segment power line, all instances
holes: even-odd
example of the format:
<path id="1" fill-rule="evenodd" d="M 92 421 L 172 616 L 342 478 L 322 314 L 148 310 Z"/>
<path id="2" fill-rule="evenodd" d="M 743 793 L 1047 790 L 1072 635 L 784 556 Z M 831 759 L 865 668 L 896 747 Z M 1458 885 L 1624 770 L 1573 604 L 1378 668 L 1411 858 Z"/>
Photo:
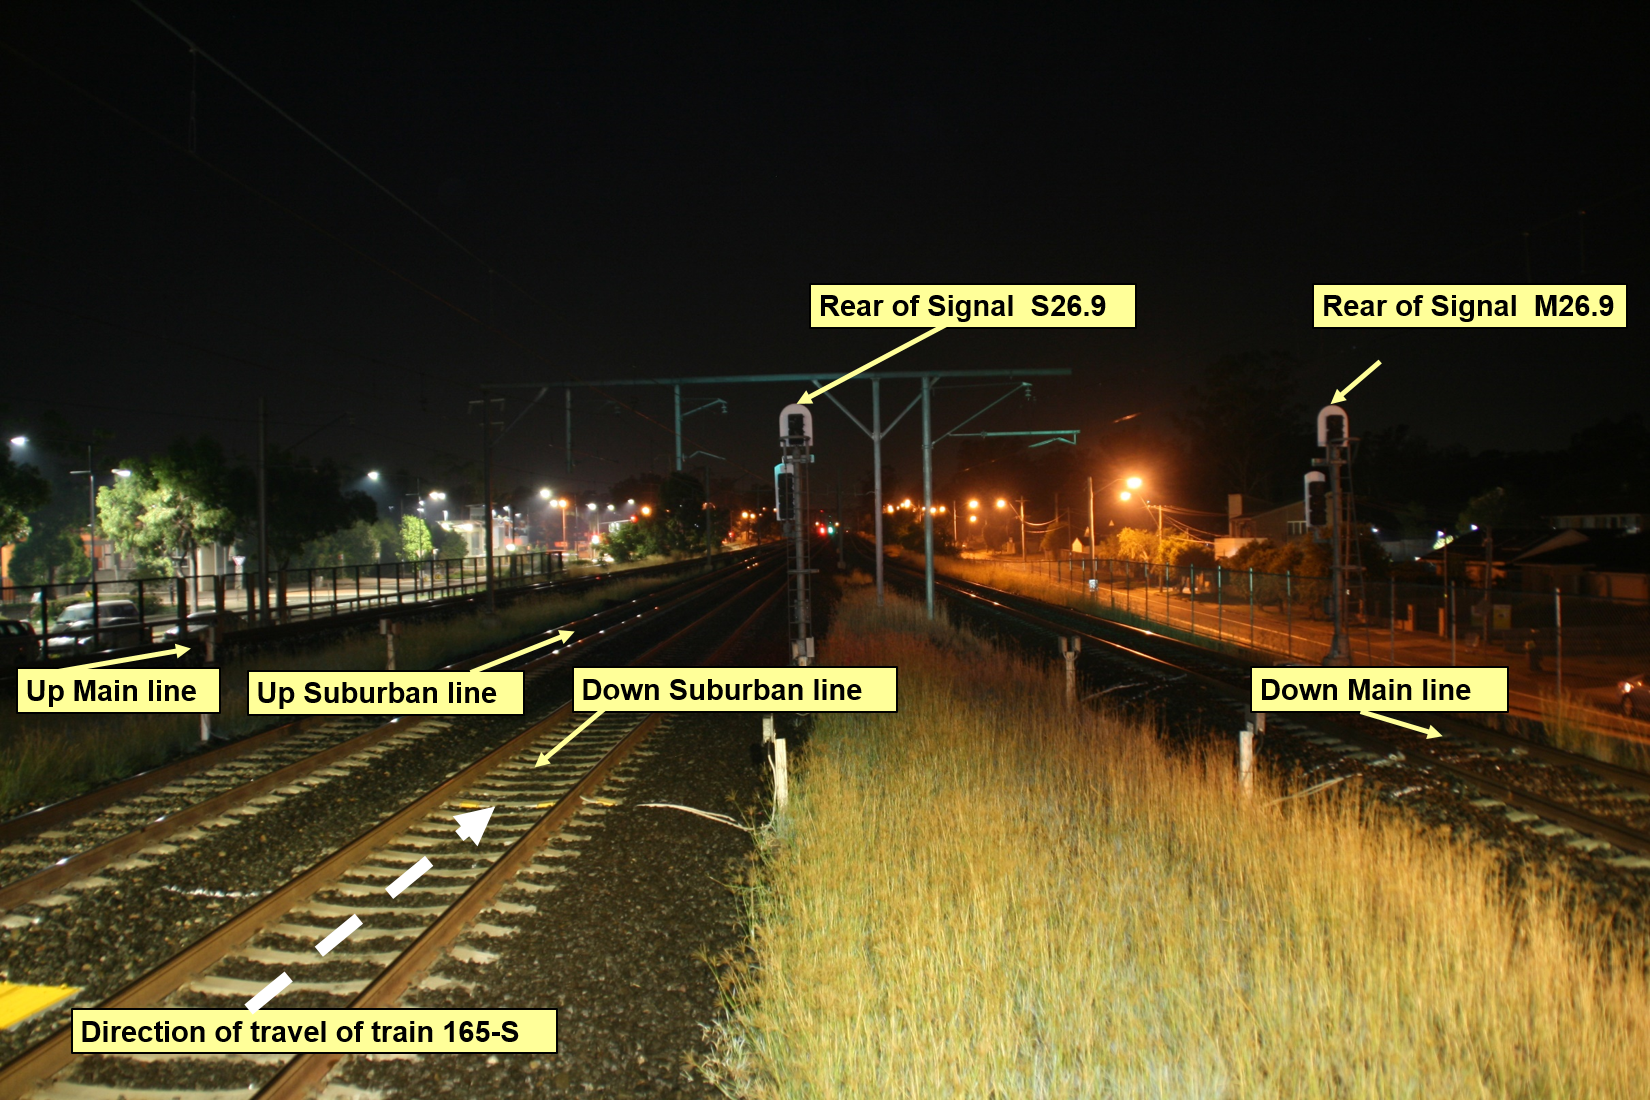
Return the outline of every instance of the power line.
<path id="1" fill-rule="evenodd" d="M 444 239 L 486 269 L 489 276 L 496 276 L 536 305 L 548 310 L 545 305 L 509 278 L 499 273 L 484 259 L 320 137 L 265 95 L 138 0 L 131 0 L 135 6 L 189 47 L 192 57 L 203 58 L 310 139 Z M 193 113 L 191 119 L 191 135 L 193 135 Z"/>
<path id="2" fill-rule="evenodd" d="M 30 57 L 4 41 L 0 41 L 0 48 L 91 102 L 105 109 L 139 130 L 187 157 L 219 177 L 232 183 L 327 239 L 535 359 L 553 366 L 546 356 L 490 324 L 358 247 L 349 243 L 287 205 L 261 191 L 245 180 L 201 157 L 94 93 Z"/>

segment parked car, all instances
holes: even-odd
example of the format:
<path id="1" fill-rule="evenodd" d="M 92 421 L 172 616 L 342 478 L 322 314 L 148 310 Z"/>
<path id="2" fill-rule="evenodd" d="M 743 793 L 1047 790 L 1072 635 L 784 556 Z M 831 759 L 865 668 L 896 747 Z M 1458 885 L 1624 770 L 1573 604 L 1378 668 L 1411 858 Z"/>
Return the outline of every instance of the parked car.
<path id="1" fill-rule="evenodd" d="M 152 641 L 148 627 L 141 624 L 137 605 L 131 600 L 98 601 L 95 606 L 89 602 L 74 604 L 66 608 L 52 624 L 47 642 L 47 655 L 57 657 L 145 645 Z"/>
<path id="2" fill-rule="evenodd" d="M 1623 714 L 1628 717 L 1650 718 L 1650 671 L 1635 677 L 1624 680 L 1618 685 L 1621 693 L 1620 705 Z"/>
<path id="3" fill-rule="evenodd" d="M 37 660 L 39 655 L 39 643 L 31 624 L 25 621 L 12 619 L 0 619 L 0 669 L 18 669 L 25 663 Z"/>
<path id="4" fill-rule="evenodd" d="M 187 616 L 181 635 L 186 641 L 200 637 L 210 628 L 215 630 L 215 639 L 221 641 L 225 635 L 243 629 L 244 625 L 240 616 L 229 610 L 218 611 L 209 609 L 191 613 Z M 176 642 L 180 637 L 180 628 L 175 623 L 162 634 L 162 641 Z"/>

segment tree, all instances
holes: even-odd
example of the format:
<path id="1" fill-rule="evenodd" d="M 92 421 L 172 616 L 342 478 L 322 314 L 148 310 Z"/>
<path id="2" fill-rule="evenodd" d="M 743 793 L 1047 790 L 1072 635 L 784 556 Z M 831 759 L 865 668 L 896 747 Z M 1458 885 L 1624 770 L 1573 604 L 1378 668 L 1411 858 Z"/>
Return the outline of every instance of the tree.
<path id="1" fill-rule="evenodd" d="M 373 525 L 359 519 L 348 526 L 308 543 L 298 560 L 302 565 L 316 567 L 349 566 L 374 564 L 380 560 L 381 541 Z"/>
<path id="2" fill-rule="evenodd" d="M 28 536 L 30 529 L 28 514 L 45 506 L 50 497 L 50 483 L 31 465 L 15 463 L 11 457 L 10 443 L 0 459 L 0 544 L 19 542 Z"/>
<path id="3" fill-rule="evenodd" d="M 39 529 L 14 548 L 8 567 L 9 575 L 15 583 L 25 586 L 50 584 L 71 578 L 84 577 L 89 573 L 89 563 L 77 527 L 63 527 L 55 530 Z"/>
<path id="4" fill-rule="evenodd" d="M 1312 431 L 1307 410 L 1295 397 L 1296 362 L 1288 355 L 1250 352 L 1226 355 L 1206 370 L 1189 409 L 1177 420 L 1199 460 L 1191 469 L 1202 501 L 1211 506 L 1223 504 L 1227 493 L 1245 493 L 1275 500 L 1286 491 L 1292 496 L 1311 453 Z"/>
<path id="5" fill-rule="evenodd" d="M 442 560 L 455 560 L 462 559 L 468 556 L 469 548 L 469 542 L 461 532 L 446 529 L 438 542 L 439 556 Z"/>
<path id="6" fill-rule="evenodd" d="M 150 462 L 129 462 L 130 474 L 97 491 L 99 525 L 117 548 L 151 561 L 187 559 L 201 543 L 232 539 L 235 528 L 234 514 L 227 505 L 227 475 L 220 446 L 206 436 L 194 441 L 178 440 L 163 454 Z"/>
<path id="7" fill-rule="evenodd" d="M 266 537 L 272 568 L 285 568 L 314 540 L 346 528 L 358 521 L 373 522 L 378 514 L 370 496 L 357 490 L 343 490 L 343 474 L 332 460 L 309 462 L 287 452 L 273 451 L 268 455 L 266 474 L 269 529 Z M 230 494 L 239 532 L 255 545 L 258 513 L 256 473 L 242 466 L 232 473 Z"/>
<path id="8" fill-rule="evenodd" d="M 428 526 L 424 520 L 416 516 L 404 515 L 401 520 L 399 546 L 400 560 L 412 562 L 427 561 L 434 546 Z"/>

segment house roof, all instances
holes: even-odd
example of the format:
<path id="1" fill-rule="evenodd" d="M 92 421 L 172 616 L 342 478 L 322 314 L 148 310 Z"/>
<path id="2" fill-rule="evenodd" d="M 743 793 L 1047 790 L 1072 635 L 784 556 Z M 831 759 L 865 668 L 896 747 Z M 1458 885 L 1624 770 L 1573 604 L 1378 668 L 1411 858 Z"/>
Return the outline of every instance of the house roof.
<path id="1" fill-rule="evenodd" d="M 1578 532 L 1563 531 L 1553 528 L 1541 527 L 1537 528 L 1496 528 L 1491 531 L 1493 556 L 1496 563 L 1506 564 L 1557 541 L 1574 541 Z M 1479 530 L 1457 534 L 1447 547 L 1450 556 L 1481 561 L 1485 553 L 1485 531 Z M 1421 560 L 1433 562 L 1442 561 L 1446 548 L 1440 547 L 1429 552 Z"/>
<path id="2" fill-rule="evenodd" d="M 1519 559 L 1519 565 L 1577 566 L 1603 572 L 1650 573 L 1650 531 L 1626 535 L 1594 530 L 1586 540 L 1531 553 Z"/>

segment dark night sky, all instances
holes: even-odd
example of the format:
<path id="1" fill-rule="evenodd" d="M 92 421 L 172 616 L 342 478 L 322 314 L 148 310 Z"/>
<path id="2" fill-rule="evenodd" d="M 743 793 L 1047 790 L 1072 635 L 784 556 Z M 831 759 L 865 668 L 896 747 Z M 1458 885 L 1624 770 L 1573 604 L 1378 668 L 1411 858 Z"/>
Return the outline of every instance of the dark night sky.
<path id="1" fill-rule="evenodd" d="M 994 426 L 1101 428 L 1127 412 L 1165 413 L 1194 390 L 1200 369 L 1224 351 L 1285 349 L 1306 362 L 1304 397 L 1314 406 L 1378 357 L 1386 366 L 1350 404 L 1358 429 L 1406 422 L 1436 442 L 1507 448 L 1554 447 L 1589 422 L 1650 406 L 1644 341 L 1636 331 L 1314 331 L 1309 318 L 1313 282 L 1523 282 L 1525 229 L 1536 280 L 1580 277 L 1580 209 L 1586 209 L 1587 280 L 1632 284 L 1646 257 L 1642 40 L 1631 7 L 1279 9 L 1288 15 L 1158 5 L 1149 23 L 1054 7 L 948 5 L 913 15 L 838 6 L 467 4 L 210 4 L 155 0 L 153 9 L 495 267 L 498 280 L 203 62 L 199 79 L 199 156 L 289 210 L 278 208 L 18 58 L 0 50 L 2 401 L 13 431 L 46 407 L 116 433 L 123 454 L 204 429 L 245 451 L 256 394 L 269 394 L 276 443 L 289 443 L 346 411 L 357 421 L 321 432 L 304 449 L 359 463 L 437 475 L 447 455 L 476 449 L 463 404 L 481 381 L 808 370 L 834 377 L 902 341 L 915 330 L 810 331 L 805 294 L 809 282 L 1118 282 L 1139 284 L 1135 330 L 944 332 L 889 367 L 1071 366 L 1073 379 L 1039 386 L 1039 403 L 1005 413 Z M 128 2 L 60 0 L 5 7 L 0 41 L 179 145 L 185 143 L 191 59 L 185 46 Z M 578 407 L 579 476 L 563 478 L 559 411 L 533 412 L 506 442 L 505 479 L 581 489 L 663 465 L 669 439 L 644 420 L 584 397 Z M 771 466 L 774 415 L 797 387 L 718 387 L 732 414 L 688 421 L 694 443 L 758 472 Z M 822 475 L 856 479 L 869 468 L 869 445 L 833 411 L 821 414 Z M 615 391 L 668 423 L 663 391 Z M 890 461 L 912 470 L 915 433 L 903 427 Z M 936 412 L 943 427 L 972 410 L 978 390 Z"/>

